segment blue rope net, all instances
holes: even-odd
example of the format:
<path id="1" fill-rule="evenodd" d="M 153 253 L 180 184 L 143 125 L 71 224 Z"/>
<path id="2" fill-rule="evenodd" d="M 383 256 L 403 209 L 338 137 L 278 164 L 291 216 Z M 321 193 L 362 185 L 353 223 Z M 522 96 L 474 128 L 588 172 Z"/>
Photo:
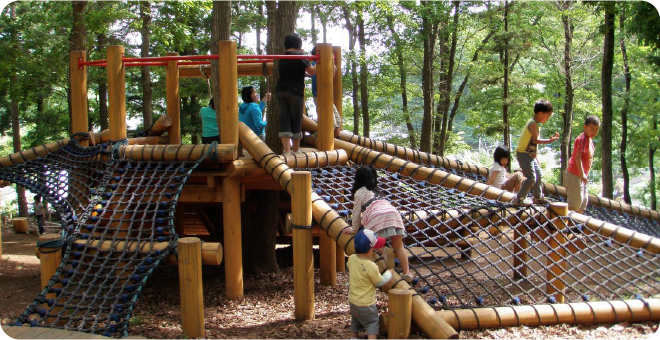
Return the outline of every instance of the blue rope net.
<path id="1" fill-rule="evenodd" d="M 203 158 L 195 161 L 162 162 L 156 161 L 134 161 L 121 158 L 118 150 L 122 143 L 104 144 L 91 147 L 81 147 L 75 137 L 70 142 L 55 152 L 17 165 L 0 168 L 0 178 L 17 184 L 43 196 L 61 215 L 63 254 L 61 263 L 45 288 L 16 320 L 15 324 L 55 328 L 99 334 L 112 337 L 123 337 L 128 335 L 129 320 L 138 298 L 150 276 L 165 256 L 176 251 L 177 237 L 174 230 L 174 213 L 178 197 L 189 175 Z M 205 156 L 214 148 L 215 144 L 209 146 L 199 145 Z M 37 245 L 42 249 L 56 247 L 58 242 Z M 189 159 L 184 156 L 175 159 Z"/>
<path id="2" fill-rule="evenodd" d="M 566 302 L 580 302 L 594 300 L 607 301 L 634 298 L 644 299 L 660 294 L 660 256 L 593 232 L 568 216 L 548 217 L 550 207 L 536 206 L 525 209 L 439 185 L 405 176 L 398 172 L 379 171 L 378 186 L 382 196 L 401 212 L 407 232 L 404 242 L 409 252 L 410 267 L 416 278 L 414 289 L 437 309 L 456 309 L 536 304 L 556 302 L 556 294 L 548 291 L 548 286 L 563 293 Z M 357 166 L 307 169 L 312 172 L 313 190 L 350 224 L 353 205 L 350 193 Z M 562 275 L 548 277 L 549 271 L 561 268 Z"/>

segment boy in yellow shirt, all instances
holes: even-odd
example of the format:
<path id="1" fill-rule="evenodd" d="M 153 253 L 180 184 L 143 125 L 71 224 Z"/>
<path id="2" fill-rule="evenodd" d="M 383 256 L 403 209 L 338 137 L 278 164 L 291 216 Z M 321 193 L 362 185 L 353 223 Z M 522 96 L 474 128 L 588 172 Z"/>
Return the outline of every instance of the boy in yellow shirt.
<path id="1" fill-rule="evenodd" d="M 381 237 L 376 237 L 372 230 L 360 229 L 354 238 L 354 243 L 356 254 L 351 255 L 348 260 L 347 264 L 350 285 L 348 298 L 349 302 L 351 318 L 351 338 L 357 338 L 359 331 L 365 329 L 369 339 L 377 339 L 379 327 L 379 312 L 376 304 L 375 289 L 384 285 L 392 278 L 392 274 L 391 270 L 386 271 L 381 277 L 378 266 L 371 259 L 374 249 L 382 248 L 386 244 L 386 239 Z"/>

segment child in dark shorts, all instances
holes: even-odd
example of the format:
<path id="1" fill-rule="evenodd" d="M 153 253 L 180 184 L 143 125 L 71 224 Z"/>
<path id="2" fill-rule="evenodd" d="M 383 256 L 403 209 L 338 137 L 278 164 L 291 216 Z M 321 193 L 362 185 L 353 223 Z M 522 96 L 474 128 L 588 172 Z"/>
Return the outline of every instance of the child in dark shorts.
<path id="1" fill-rule="evenodd" d="M 283 146 L 284 154 L 290 153 L 292 149 L 294 153 L 299 152 L 300 142 L 302 138 L 302 120 L 304 100 L 304 80 L 306 73 L 310 75 L 316 74 L 316 68 L 310 64 L 309 60 L 303 59 L 283 59 L 278 62 L 279 77 L 277 83 L 275 95 L 278 109 L 279 121 L 279 136 Z M 284 43 L 286 50 L 285 55 L 303 55 L 302 49 L 302 39 L 297 34 L 293 33 L 286 36 Z"/>

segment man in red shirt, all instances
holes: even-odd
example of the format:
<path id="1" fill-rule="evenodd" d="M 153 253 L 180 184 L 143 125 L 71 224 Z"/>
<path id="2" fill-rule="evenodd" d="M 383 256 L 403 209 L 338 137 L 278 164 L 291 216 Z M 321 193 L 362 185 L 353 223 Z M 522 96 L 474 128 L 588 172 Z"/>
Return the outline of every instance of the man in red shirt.
<path id="1" fill-rule="evenodd" d="M 569 209 L 582 213 L 586 209 L 589 197 L 587 188 L 588 180 L 588 174 L 591 167 L 595 148 L 593 142 L 593 138 L 597 135 L 601 121 L 594 114 L 586 117 L 582 132 L 575 140 L 572 154 L 569 161 L 566 173 L 565 184 Z"/>

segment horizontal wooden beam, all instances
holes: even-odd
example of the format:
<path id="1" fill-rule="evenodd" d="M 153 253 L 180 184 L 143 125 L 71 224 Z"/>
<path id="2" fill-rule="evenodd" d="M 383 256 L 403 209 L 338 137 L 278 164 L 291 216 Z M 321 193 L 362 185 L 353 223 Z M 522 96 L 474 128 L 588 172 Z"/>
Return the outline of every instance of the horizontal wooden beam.
<path id="1" fill-rule="evenodd" d="M 547 304 L 523 306 L 483 308 L 477 308 L 458 310 L 445 310 L 436 312 L 453 327 L 462 330 L 524 326 L 533 326 L 564 324 L 592 324 L 622 322 L 660 321 L 660 299 L 651 298 L 642 300 L 605 301 L 556 304 Z"/>
<path id="2" fill-rule="evenodd" d="M 184 161 L 196 161 L 207 155 L 203 162 L 208 163 L 225 163 L 232 162 L 235 158 L 237 151 L 236 145 L 232 144 L 216 144 L 215 149 L 208 154 L 211 145 L 201 144 L 193 145 L 156 145 L 152 146 L 146 145 L 132 145 L 119 147 L 119 158 L 130 159 L 136 161 L 163 161 L 167 162 Z"/>
<path id="3" fill-rule="evenodd" d="M 343 150 L 332 150 L 334 151 L 308 152 L 300 153 L 292 155 L 278 155 L 279 159 L 283 162 L 290 168 L 294 168 L 298 169 L 330 166 L 345 165 L 348 161 L 347 153 Z M 244 157 L 234 161 L 228 165 L 227 172 L 229 176 L 243 176 L 267 174 L 266 170 L 261 167 L 253 158 Z"/>

